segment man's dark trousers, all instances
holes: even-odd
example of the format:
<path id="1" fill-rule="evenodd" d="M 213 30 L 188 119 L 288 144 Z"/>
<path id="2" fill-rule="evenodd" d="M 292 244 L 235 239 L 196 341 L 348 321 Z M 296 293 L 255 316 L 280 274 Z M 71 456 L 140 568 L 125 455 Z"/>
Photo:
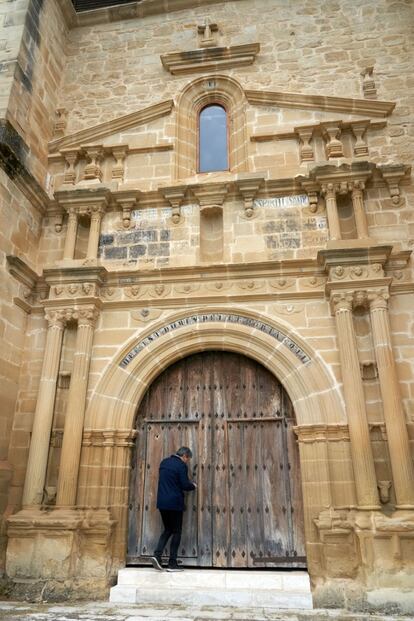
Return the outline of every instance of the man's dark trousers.
<path id="1" fill-rule="evenodd" d="M 164 530 L 161 535 L 155 551 L 155 555 L 157 558 L 161 558 L 163 552 L 171 535 L 172 537 L 170 548 L 169 563 L 176 563 L 177 561 L 178 550 L 181 539 L 183 516 L 183 511 L 169 510 L 160 510 L 161 515 L 164 527 Z"/>

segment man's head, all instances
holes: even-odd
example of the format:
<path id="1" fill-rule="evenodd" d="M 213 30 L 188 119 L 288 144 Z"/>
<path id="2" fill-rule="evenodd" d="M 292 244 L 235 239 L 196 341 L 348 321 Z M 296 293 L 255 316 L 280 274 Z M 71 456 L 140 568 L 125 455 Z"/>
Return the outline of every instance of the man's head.
<path id="1" fill-rule="evenodd" d="M 185 463 L 189 462 L 192 456 L 192 451 L 187 447 L 182 447 L 177 450 L 176 455 L 182 459 Z"/>

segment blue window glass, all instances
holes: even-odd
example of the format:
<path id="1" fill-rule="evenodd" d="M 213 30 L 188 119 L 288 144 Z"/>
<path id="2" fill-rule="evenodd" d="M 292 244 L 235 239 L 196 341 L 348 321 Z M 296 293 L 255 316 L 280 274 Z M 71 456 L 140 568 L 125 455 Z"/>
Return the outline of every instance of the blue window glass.
<path id="1" fill-rule="evenodd" d="M 199 172 L 206 172 L 228 170 L 228 161 L 227 116 L 225 109 L 219 105 L 209 105 L 200 112 L 199 119 Z"/>

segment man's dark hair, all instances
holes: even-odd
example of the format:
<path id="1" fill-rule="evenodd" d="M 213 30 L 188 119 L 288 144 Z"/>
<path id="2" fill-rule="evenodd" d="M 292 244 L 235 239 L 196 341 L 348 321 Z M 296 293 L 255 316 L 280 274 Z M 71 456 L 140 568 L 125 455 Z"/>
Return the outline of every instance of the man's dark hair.
<path id="1" fill-rule="evenodd" d="M 190 458 L 192 457 L 192 451 L 187 447 L 182 447 L 177 450 L 176 455 L 180 457 L 186 456 Z"/>

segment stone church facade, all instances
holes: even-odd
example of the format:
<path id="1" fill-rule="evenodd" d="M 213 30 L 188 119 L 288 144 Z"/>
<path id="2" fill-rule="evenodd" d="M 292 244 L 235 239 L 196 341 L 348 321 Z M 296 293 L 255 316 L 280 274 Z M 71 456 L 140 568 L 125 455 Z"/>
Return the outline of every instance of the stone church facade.
<path id="1" fill-rule="evenodd" d="M 308 567 L 316 606 L 378 607 L 394 604 L 410 610 L 414 577 L 414 320 L 413 301 L 414 191 L 411 175 L 413 149 L 412 4 L 406 1 L 391 2 L 246 0 L 211 1 L 143 0 L 76 12 L 69 0 L 14 0 L 0 3 L 0 250 L 1 254 L 0 383 L 0 567 L 8 586 L 52 593 L 103 595 L 126 563 L 146 563 L 155 537 L 154 477 L 159 460 L 179 444 L 193 445 L 199 493 L 187 514 L 184 562 L 191 567 Z M 225 166 L 203 172 L 200 114 L 215 106 L 225 120 Z"/>

